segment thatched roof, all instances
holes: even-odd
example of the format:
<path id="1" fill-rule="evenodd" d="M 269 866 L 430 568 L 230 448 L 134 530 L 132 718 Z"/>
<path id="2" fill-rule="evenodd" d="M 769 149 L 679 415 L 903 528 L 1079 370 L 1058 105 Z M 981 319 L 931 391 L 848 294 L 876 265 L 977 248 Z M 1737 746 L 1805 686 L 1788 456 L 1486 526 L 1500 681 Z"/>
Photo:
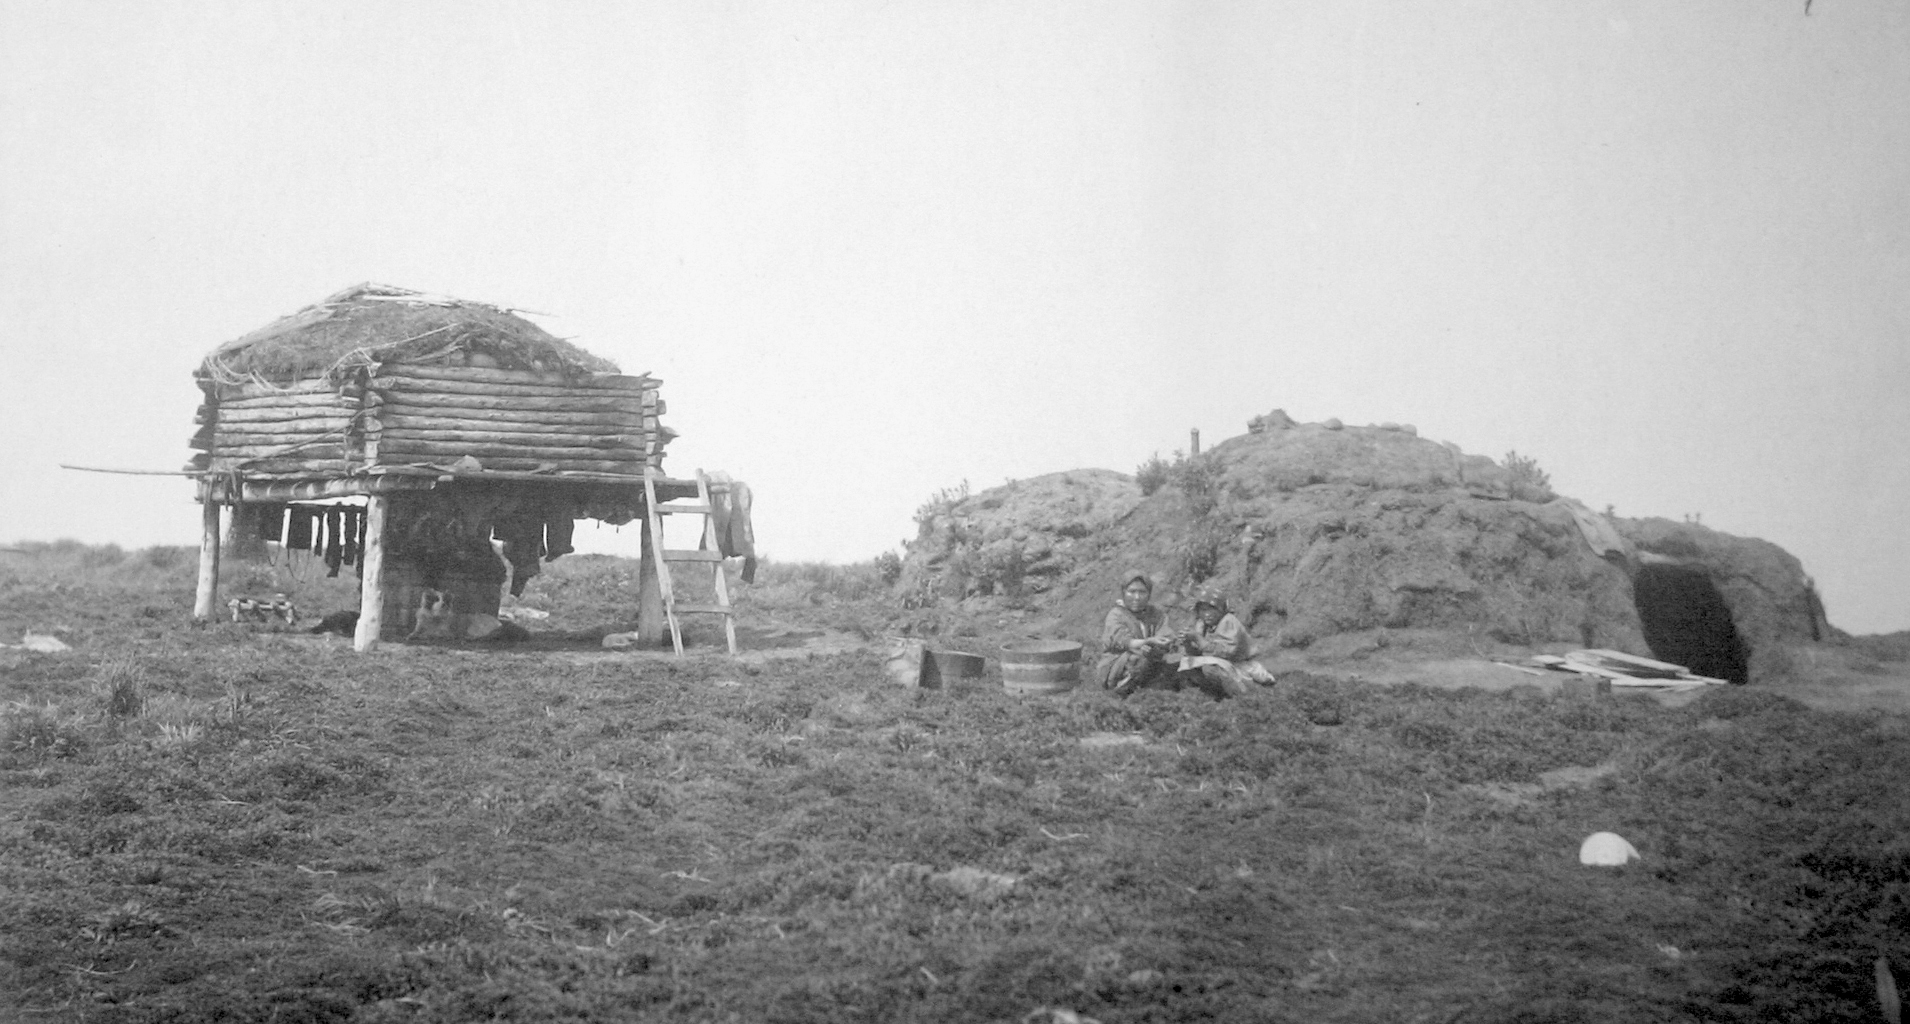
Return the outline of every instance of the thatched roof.
<path id="1" fill-rule="evenodd" d="M 399 362 L 491 366 L 507 369 L 554 371 L 569 375 L 618 371 L 616 365 L 555 336 L 504 308 L 378 284 L 366 283 L 349 288 L 213 350 L 202 363 L 197 375 L 222 383 L 262 380 L 280 382 L 324 376 L 376 362 Z"/>

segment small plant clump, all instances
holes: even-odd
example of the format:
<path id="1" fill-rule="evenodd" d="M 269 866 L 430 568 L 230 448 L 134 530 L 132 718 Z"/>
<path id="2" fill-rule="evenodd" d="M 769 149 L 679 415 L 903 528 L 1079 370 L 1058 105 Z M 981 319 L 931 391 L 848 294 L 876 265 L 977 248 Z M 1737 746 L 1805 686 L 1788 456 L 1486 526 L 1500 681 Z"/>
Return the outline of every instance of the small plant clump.
<path id="1" fill-rule="evenodd" d="M 1156 452 L 1136 469 L 1135 480 L 1144 496 L 1151 496 L 1170 480 L 1172 466 Z"/>
<path id="2" fill-rule="evenodd" d="M 1520 455 L 1515 449 L 1505 455 L 1504 468 L 1511 474 L 1513 496 L 1524 500 L 1537 501 L 1550 501 L 1556 496 L 1551 489 L 1549 474 L 1540 468 L 1535 458 Z"/>
<path id="3" fill-rule="evenodd" d="M 916 509 L 914 520 L 919 527 L 926 527 L 938 517 L 949 514 L 953 509 L 970 496 L 970 486 L 968 480 L 963 480 L 959 485 L 939 490 Z"/>

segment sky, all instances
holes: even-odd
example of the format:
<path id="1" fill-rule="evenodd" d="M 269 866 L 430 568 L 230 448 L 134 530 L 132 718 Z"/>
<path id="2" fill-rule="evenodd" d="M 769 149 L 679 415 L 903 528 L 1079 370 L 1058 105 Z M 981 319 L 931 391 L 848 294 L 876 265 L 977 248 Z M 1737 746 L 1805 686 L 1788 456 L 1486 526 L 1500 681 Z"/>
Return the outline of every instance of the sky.
<path id="1" fill-rule="evenodd" d="M 191 453 L 194 366 L 212 348 L 355 283 L 371 281 L 526 309 L 549 331 L 664 383 L 673 473 L 720 469 L 752 484 L 758 546 L 773 559 L 854 561 L 899 547 L 931 494 L 1088 466 L 1124 470 L 1185 447 L 1195 427 L 1209 448 L 1276 407 L 1303 421 L 1400 422 L 1475 454 L 1533 456 L 1559 492 L 1624 516 L 1661 516 L 1773 541 L 1803 560 L 1837 625 L 1860 634 L 1910 629 L 1910 6 L 1887 0 L 1678 0 L 1285 3 L 1049 2 L 620 3 L 616 2 L 10 2 L 0 2 L 0 374 L 0 542 L 69 538 L 128 547 L 196 543 L 198 517 L 187 478 L 77 473 L 59 464 L 176 471 Z M 582 547 L 634 555 L 635 531 L 583 528 Z"/>

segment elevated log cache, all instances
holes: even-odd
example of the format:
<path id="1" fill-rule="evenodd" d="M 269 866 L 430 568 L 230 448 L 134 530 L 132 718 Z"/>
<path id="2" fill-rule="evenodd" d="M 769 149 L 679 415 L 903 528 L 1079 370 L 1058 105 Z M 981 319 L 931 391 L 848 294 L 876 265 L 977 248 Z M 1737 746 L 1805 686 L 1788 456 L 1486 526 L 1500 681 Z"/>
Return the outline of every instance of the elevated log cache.
<path id="1" fill-rule="evenodd" d="M 412 364 L 382 364 L 360 371 L 344 380 L 310 379 L 284 384 L 256 383 L 206 385 L 207 399 L 196 416 L 200 426 L 188 444 L 201 453 L 187 468 L 255 477 L 292 478 L 413 468 L 451 471 L 475 458 L 484 470 L 546 474 L 583 473 L 640 477 L 646 466 L 660 469 L 664 448 L 676 434 L 658 423 L 665 406 L 657 392 L 660 382 L 646 375 L 590 374 L 574 376 L 528 371 Z"/>

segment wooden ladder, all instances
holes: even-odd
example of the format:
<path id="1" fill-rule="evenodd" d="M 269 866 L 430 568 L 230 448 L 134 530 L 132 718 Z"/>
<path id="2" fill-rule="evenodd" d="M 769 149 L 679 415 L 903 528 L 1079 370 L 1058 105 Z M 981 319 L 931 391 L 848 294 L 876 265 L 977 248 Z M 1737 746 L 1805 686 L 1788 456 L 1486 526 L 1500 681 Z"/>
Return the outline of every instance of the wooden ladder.
<path id="1" fill-rule="evenodd" d="M 722 554 L 716 533 L 714 507 L 707 475 L 700 469 L 696 472 L 697 499 L 694 504 L 660 504 L 655 487 L 659 478 L 654 470 L 646 469 L 644 480 L 646 507 L 651 541 L 646 555 L 653 558 L 663 606 L 675 653 L 680 657 L 684 652 L 679 616 L 690 612 L 723 615 L 728 651 L 732 656 L 738 654 L 733 611 L 729 598 Z M 680 603 L 675 600 L 671 563 L 690 563 L 707 565 L 711 568 L 715 604 Z M 691 514 L 704 517 L 700 549 L 666 549 L 663 545 L 662 517 L 670 514 Z"/>

